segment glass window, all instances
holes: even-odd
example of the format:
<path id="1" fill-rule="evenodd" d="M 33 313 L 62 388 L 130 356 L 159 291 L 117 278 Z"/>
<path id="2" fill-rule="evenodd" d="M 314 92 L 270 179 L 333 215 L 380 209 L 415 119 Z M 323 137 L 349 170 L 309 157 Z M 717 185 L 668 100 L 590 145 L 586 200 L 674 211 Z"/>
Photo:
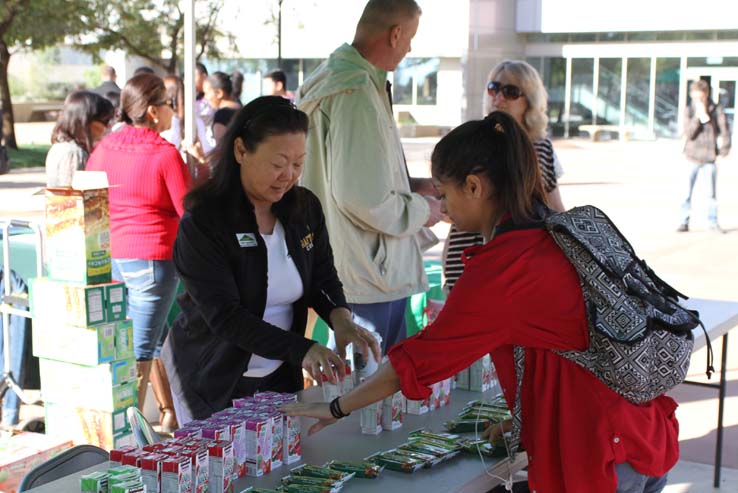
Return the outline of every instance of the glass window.
<path id="1" fill-rule="evenodd" d="M 651 41 L 656 40 L 656 32 L 628 32 L 627 35 L 627 41 Z"/>
<path id="2" fill-rule="evenodd" d="M 542 43 L 548 41 L 548 36 L 542 33 L 527 33 L 526 36 L 527 42 L 532 43 Z"/>
<path id="3" fill-rule="evenodd" d="M 598 34 L 598 40 L 602 42 L 608 42 L 625 41 L 625 33 L 619 32 L 604 32 Z"/>
<path id="4" fill-rule="evenodd" d="M 654 128 L 656 135 L 660 137 L 675 138 L 679 136 L 679 130 L 677 126 L 679 95 L 680 67 L 680 58 L 657 58 L 656 63 L 655 113 Z"/>
<path id="5" fill-rule="evenodd" d="M 561 137 L 564 133 L 564 123 L 563 118 L 566 71 L 566 61 L 564 58 L 552 57 L 543 58 L 541 75 L 543 80 L 544 85 L 548 93 L 548 114 L 550 121 L 552 135 Z"/>
<path id="6" fill-rule="evenodd" d="M 738 57 L 729 57 L 714 56 L 710 57 L 687 57 L 687 67 L 711 67 L 715 66 L 732 67 L 738 67 Z"/>
<path id="7" fill-rule="evenodd" d="M 651 58 L 629 58 L 627 61 L 627 76 L 625 121 L 626 125 L 637 127 L 647 127 L 649 118 L 650 72 Z"/>
<path id="8" fill-rule="evenodd" d="M 666 31 L 662 32 L 656 32 L 656 39 L 660 41 L 680 41 L 684 39 L 685 33 L 682 31 Z"/>
<path id="9" fill-rule="evenodd" d="M 569 41 L 569 34 L 567 33 L 553 33 L 555 34 L 550 34 L 550 36 L 549 41 L 555 43 L 562 42 L 564 43 Z"/>
<path id="10" fill-rule="evenodd" d="M 571 33 L 571 42 L 592 42 L 596 41 L 596 37 L 597 37 L 595 33 Z"/>
<path id="11" fill-rule="evenodd" d="M 286 88 L 289 91 L 296 91 L 299 85 L 299 81 L 300 59 L 282 59 L 282 64 L 280 68 L 284 71 L 287 79 Z"/>
<path id="12" fill-rule="evenodd" d="M 620 118 L 620 106 L 621 92 L 622 62 L 622 58 L 600 58 L 599 63 L 598 88 L 597 101 L 597 122 L 603 124 L 611 124 L 615 125 L 619 124 Z"/>
<path id="13" fill-rule="evenodd" d="M 533 67 L 539 72 L 539 74 L 543 72 L 542 64 L 543 62 L 543 58 L 541 57 L 526 57 L 525 61 L 531 65 Z"/>
<path id="14" fill-rule="evenodd" d="M 403 105 L 411 105 L 413 102 L 413 80 L 412 59 L 406 57 L 398 66 L 393 73 L 393 83 L 392 87 L 393 103 Z"/>
<path id="15" fill-rule="evenodd" d="M 303 80 L 306 80 L 310 75 L 323 61 L 323 59 L 303 59 Z"/>
<path id="16" fill-rule="evenodd" d="M 570 121 L 569 135 L 574 136 L 578 134 L 577 127 L 581 124 L 592 124 L 592 112 L 594 108 L 593 85 L 593 75 L 594 59 L 573 59 L 571 77 L 570 110 L 569 123 Z"/>
<path id="17" fill-rule="evenodd" d="M 716 35 L 715 31 L 690 31 L 685 33 L 685 39 L 689 41 L 692 40 L 711 40 L 715 39 Z"/>
<path id="18" fill-rule="evenodd" d="M 718 31 L 717 34 L 717 39 L 721 40 L 724 39 L 738 39 L 738 31 Z"/>
<path id="19" fill-rule="evenodd" d="M 719 103 L 724 107 L 729 130 L 733 132 L 734 126 L 733 127 L 736 107 L 736 81 L 732 80 L 728 81 L 724 80 L 719 82 L 719 96 L 718 94 Z"/>
<path id="20" fill-rule="evenodd" d="M 417 93 L 416 94 L 416 104 L 421 105 L 435 105 L 437 102 L 437 81 L 440 62 L 439 58 L 432 58 L 428 59 L 423 59 L 424 61 L 416 65 L 414 72 Z"/>

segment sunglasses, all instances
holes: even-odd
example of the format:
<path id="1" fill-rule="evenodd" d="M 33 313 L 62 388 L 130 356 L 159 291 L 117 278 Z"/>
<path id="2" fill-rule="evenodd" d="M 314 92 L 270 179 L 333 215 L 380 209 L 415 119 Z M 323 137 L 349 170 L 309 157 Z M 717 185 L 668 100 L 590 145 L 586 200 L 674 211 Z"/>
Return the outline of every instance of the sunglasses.
<path id="1" fill-rule="evenodd" d="M 174 96 L 163 101 L 158 102 L 153 105 L 154 106 L 165 106 L 163 105 L 169 106 L 172 110 L 176 110 L 177 105 L 176 104 L 176 99 Z"/>
<path id="2" fill-rule="evenodd" d="M 501 93 L 506 99 L 511 100 L 515 100 L 524 95 L 521 90 L 518 86 L 510 84 L 504 85 L 498 81 L 490 81 L 487 86 L 487 93 L 491 96 Z"/>

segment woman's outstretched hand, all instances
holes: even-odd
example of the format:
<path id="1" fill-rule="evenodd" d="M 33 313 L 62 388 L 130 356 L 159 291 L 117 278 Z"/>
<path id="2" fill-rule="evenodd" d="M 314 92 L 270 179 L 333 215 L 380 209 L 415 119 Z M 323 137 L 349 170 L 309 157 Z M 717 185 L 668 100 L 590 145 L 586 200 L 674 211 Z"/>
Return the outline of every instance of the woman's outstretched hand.
<path id="1" fill-rule="evenodd" d="M 308 431 L 308 435 L 312 435 L 327 426 L 331 425 L 337 421 L 331 414 L 330 410 L 329 403 L 296 403 L 283 406 L 280 410 L 291 416 L 304 416 L 318 419 L 318 421 L 311 426 Z"/>

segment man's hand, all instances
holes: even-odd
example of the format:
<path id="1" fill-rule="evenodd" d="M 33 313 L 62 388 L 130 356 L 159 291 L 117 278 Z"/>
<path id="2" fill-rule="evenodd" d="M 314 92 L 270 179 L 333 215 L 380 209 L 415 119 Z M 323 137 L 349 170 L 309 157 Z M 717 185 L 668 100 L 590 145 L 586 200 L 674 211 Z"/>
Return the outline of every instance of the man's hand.
<path id="1" fill-rule="evenodd" d="M 427 227 L 431 227 L 438 223 L 439 221 L 443 220 L 444 215 L 441 211 L 441 201 L 433 197 L 429 196 L 423 196 L 428 203 L 430 210 L 429 218 L 428 219 L 424 226 Z"/>

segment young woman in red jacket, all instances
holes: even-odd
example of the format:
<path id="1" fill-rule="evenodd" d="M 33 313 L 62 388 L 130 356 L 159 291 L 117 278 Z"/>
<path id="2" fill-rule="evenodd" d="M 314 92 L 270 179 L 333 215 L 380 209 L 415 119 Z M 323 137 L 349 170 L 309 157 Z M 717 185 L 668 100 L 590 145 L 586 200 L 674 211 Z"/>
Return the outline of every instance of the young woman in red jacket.
<path id="1" fill-rule="evenodd" d="M 665 395 L 643 405 L 634 405 L 611 390 L 587 370 L 555 354 L 553 350 L 584 350 L 589 344 L 583 297 L 575 269 L 544 229 L 521 229 L 495 236 L 496 227 L 509 221 L 522 225 L 536 219 L 535 204 L 546 200 L 534 149 L 524 130 L 506 113 L 497 111 L 480 121 L 472 121 L 459 126 L 440 141 L 432 153 L 432 173 L 446 213 L 460 230 L 482 233 L 486 243 L 464 251 L 465 268 L 436 321 L 425 330 L 390 349 L 388 363 L 354 391 L 330 403 L 287 405 L 288 413 L 319 418 L 310 430 L 312 434 L 347 414 L 401 390 L 408 399 L 423 399 L 431 393 L 429 386 L 459 372 L 487 353 L 491 354 L 509 407 L 515 402 L 516 382 L 513 345 L 525 347 L 526 364 L 521 393 L 522 411 L 522 444 L 529 458 L 529 490 L 539 493 L 660 492 L 666 483 L 666 474 L 678 459 L 678 424 L 674 415 L 676 403 Z M 490 427 L 484 434 L 494 440 L 503 427 Z"/>
<path id="2" fill-rule="evenodd" d="M 111 188 L 109 194 L 110 205 L 111 251 L 113 262 L 113 278 L 125 282 L 128 293 L 128 315 L 133 321 L 134 350 L 139 376 L 139 407 L 143 407 L 149 376 L 159 405 L 161 427 L 169 431 L 177 426 L 166 372 L 158 357 L 167 315 L 174 299 L 178 281 L 172 255 L 179 222 L 184 211 L 183 199 L 191 184 L 189 172 L 177 149 L 159 134 L 170 127 L 174 113 L 162 79 L 154 74 L 142 73 L 131 78 L 121 92 L 121 119 L 126 125 L 104 138 L 90 156 L 85 169 L 106 171 Z"/>

